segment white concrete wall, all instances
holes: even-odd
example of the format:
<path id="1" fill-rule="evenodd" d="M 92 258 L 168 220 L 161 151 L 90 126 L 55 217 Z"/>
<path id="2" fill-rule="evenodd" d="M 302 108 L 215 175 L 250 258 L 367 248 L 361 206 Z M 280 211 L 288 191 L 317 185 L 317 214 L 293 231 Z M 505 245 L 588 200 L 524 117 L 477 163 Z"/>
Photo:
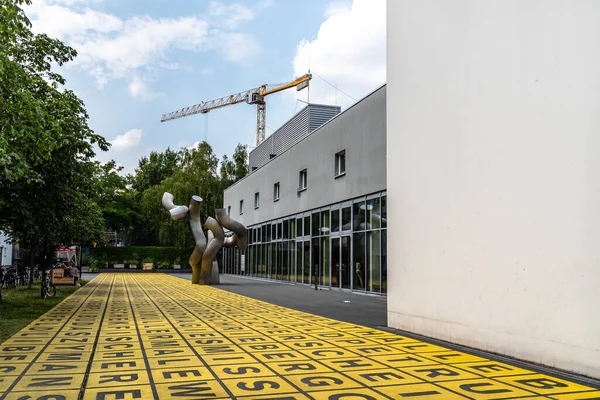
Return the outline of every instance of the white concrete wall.
<path id="1" fill-rule="evenodd" d="M 0 233 L 0 245 L 2 256 L 0 259 L 0 265 L 11 265 L 12 263 L 12 244 L 9 243 L 5 234 L 1 232 Z"/>
<path id="2" fill-rule="evenodd" d="M 600 378 L 600 1 L 501 0 L 468 0 L 436 1 L 389 0 L 388 5 L 388 37 L 387 168 L 389 256 L 389 325 L 395 327 Z"/>

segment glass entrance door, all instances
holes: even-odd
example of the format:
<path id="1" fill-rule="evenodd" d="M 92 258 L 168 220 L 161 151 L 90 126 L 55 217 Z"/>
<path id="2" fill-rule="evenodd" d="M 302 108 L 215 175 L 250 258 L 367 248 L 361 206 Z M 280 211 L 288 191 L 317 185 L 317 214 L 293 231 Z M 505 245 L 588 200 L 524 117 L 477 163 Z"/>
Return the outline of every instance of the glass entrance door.
<path id="1" fill-rule="evenodd" d="M 341 287 L 347 289 L 351 289 L 351 248 L 352 250 L 351 241 L 351 236 L 341 236 L 340 257 L 340 278 Z"/>
<path id="2" fill-rule="evenodd" d="M 303 273 L 303 242 L 301 241 L 294 242 L 295 246 L 295 264 L 294 281 L 298 283 L 302 283 L 303 277 L 302 279 Z"/>
<path id="3" fill-rule="evenodd" d="M 332 237 L 331 240 L 331 260 L 332 276 L 331 286 L 347 289 L 351 289 L 351 262 L 350 264 L 351 256 L 351 236 L 346 236 Z"/>
<path id="4" fill-rule="evenodd" d="M 311 280 L 311 259 L 310 244 L 310 240 L 305 240 L 303 243 L 303 280 L 302 282 L 306 284 L 310 284 Z"/>
<path id="5" fill-rule="evenodd" d="M 340 237 L 331 237 L 331 265 L 332 269 L 331 282 L 331 287 L 335 287 L 337 288 L 341 287 L 340 277 L 341 272 L 340 268 L 341 262 L 340 257 L 341 253 L 341 249 L 340 245 L 341 239 Z"/>

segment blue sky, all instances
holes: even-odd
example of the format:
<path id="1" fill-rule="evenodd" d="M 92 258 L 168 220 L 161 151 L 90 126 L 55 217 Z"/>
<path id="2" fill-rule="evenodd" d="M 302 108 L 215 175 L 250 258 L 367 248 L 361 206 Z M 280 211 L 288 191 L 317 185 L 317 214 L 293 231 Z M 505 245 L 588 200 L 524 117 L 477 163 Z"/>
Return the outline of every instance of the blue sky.
<path id="1" fill-rule="evenodd" d="M 217 156 L 230 155 L 237 144 L 255 145 L 256 107 L 243 103 L 215 110 L 206 115 L 198 115 L 161 123 L 161 114 L 204 101 L 267 84 L 286 82 L 311 70 L 313 74 L 309 100 L 306 90 L 298 94 L 294 89 L 267 97 L 267 136 L 305 105 L 298 99 L 347 107 L 385 82 L 385 0 L 345 0 L 332 2 L 321 0 L 248 0 L 226 1 L 192 0 L 33 0 L 33 5 L 25 9 L 35 32 L 43 32 L 60 39 L 77 49 L 79 55 L 76 61 L 59 70 L 67 78 L 67 87 L 75 91 L 85 103 L 90 116 L 90 127 L 113 143 L 113 149 L 96 157 L 103 162 L 113 159 L 125 167 L 124 172 L 133 172 L 139 158 L 153 151 L 191 146 L 197 141 L 207 139 Z"/>

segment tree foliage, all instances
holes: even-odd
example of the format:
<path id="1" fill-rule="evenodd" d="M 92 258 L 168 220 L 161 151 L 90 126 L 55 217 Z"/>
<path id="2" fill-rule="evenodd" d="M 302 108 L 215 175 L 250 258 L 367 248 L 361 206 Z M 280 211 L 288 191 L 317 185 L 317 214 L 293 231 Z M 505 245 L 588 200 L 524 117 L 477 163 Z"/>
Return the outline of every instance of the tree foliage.
<path id="1" fill-rule="evenodd" d="M 103 164 L 96 162 L 94 181 L 94 200 L 102 210 L 102 215 L 104 219 L 103 227 L 119 230 L 128 229 L 140 216 L 136 202 L 136 198 L 134 192 L 128 188 L 129 179 L 121 174 L 124 167 L 117 165 L 115 161 L 111 161 Z"/>
<path id="2" fill-rule="evenodd" d="M 139 164 L 137 169 L 135 178 L 132 184 L 133 189 L 141 193 L 153 186 L 158 185 L 165 179 L 173 174 L 179 156 L 178 152 L 174 151 L 168 148 L 162 153 L 152 151 L 149 157 L 143 157 L 139 160 Z"/>
<path id="3" fill-rule="evenodd" d="M 230 160 L 226 155 L 219 161 L 208 143 L 200 143 L 196 148 L 155 152 L 141 158 L 135 175 L 123 177 L 121 168 L 113 161 L 103 164 L 93 160 L 95 146 L 106 152 L 110 143 L 89 128 L 85 105 L 73 92 L 65 87 L 65 79 L 51 68 L 54 64 L 60 66 L 73 60 L 77 54 L 75 50 L 56 39 L 31 33 L 31 24 L 20 7 L 31 0 L 0 0 L 0 230 L 7 232 L 11 239 L 30 249 L 46 244 L 81 244 L 104 241 L 106 228 L 127 230 L 130 242 L 143 245 L 192 245 L 192 238 L 186 221 L 171 221 L 161 207 L 161 199 L 165 190 L 173 193 L 178 201 L 187 203 L 193 194 L 203 196 L 202 216 L 214 215 L 214 209 L 222 206 L 224 189 L 247 174 L 246 147 L 239 144 Z"/>
<path id="4" fill-rule="evenodd" d="M 148 245 L 189 246 L 193 245 L 193 239 L 189 231 L 189 225 L 186 220 L 171 221 L 167 213 L 162 209 L 161 200 L 164 192 L 170 192 L 175 196 L 175 200 L 187 205 L 192 195 L 200 195 L 203 199 L 201 207 L 202 216 L 214 216 L 214 209 L 223 206 L 223 190 L 234 182 L 247 174 L 247 162 L 246 147 L 241 144 L 237 146 L 231 160 L 225 155 L 220 163 L 210 145 L 203 141 L 195 148 L 189 149 L 183 148 L 176 154 L 168 149 L 165 153 L 156 154 L 149 159 L 141 158 L 136 175 L 133 179 L 132 188 L 147 188 L 142 192 L 138 192 L 140 212 L 142 220 L 134 227 L 135 244 Z M 166 169 L 170 170 L 171 174 L 160 180 L 155 179 L 150 187 L 146 185 L 149 176 L 161 176 L 158 172 L 151 175 L 146 171 L 161 171 L 162 164 L 162 172 Z M 174 160 L 173 164 L 165 164 L 165 160 Z"/>
<path id="5" fill-rule="evenodd" d="M 29 4 L 30 0 L 0 0 L 0 105 L 0 204 L 0 229 L 27 248 L 41 245 L 46 241 L 53 243 L 80 243 L 103 239 L 103 222 L 100 208 L 93 199 L 92 187 L 94 168 L 91 160 L 94 155 L 94 144 L 106 151 L 109 145 L 102 136 L 94 133 L 87 125 L 88 116 L 84 104 L 73 92 L 64 87 L 65 79 L 50 68 L 52 64 L 61 65 L 74 59 L 77 52 L 58 40 L 44 35 L 34 35 L 30 29 L 30 23 L 20 7 L 24 3 Z"/>

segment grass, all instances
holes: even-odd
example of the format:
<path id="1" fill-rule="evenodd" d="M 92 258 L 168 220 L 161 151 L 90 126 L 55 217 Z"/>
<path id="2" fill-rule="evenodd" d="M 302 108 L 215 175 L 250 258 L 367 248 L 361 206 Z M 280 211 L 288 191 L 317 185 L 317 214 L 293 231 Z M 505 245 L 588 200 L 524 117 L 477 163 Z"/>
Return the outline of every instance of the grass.
<path id="1" fill-rule="evenodd" d="M 57 292 L 55 297 L 49 298 L 42 300 L 40 294 L 40 282 L 35 282 L 32 289 L 28 289 L 28 286 L 19 286 L 16 288 L 10 289 L 2 288 L 4 299 L 0 301 L 0 344 L 12 335 L 49 310 L 80 288 L 75 286 L 68 286 L 56 285 Z M 82 286 L 88 282 L 80 279 L 79 281 Z"/>

